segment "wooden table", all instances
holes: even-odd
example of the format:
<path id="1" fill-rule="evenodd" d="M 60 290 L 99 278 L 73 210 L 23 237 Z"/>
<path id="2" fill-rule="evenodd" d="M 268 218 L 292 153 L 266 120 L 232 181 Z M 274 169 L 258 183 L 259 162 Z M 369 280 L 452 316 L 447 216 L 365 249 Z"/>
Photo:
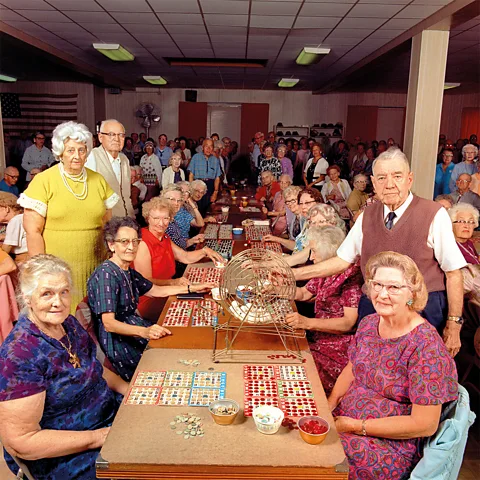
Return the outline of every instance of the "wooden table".
<path id="1" fill-rule="evenodd" d="M 170 478 L 195 479 L 344 479 L 348 479 L 348 467 L 313 359 L 310 353 L 307 341 L 305 337 L 297 339 L 314 393 L 319 415 L 327 419 L 332 427 L 325 442 L 318 446 L 311 446 L 302 441 L 297 431 L 290 431 L 282 427 L 276 435 L 266 436 L 257 432 L 253 419 L 239 414 L 234 425 L 225 427 L 215 425 L 205 407 L 140 406 L 122 405 L 97 461 L 97 478 L 159 479 Z M 227 398 L 233 398 L 243 405 L 243 374 L 242 365 L 246 363 L 293 363 L 288 358 L 282 359 L 285 351 L 279 337 L 240 332 L 234 346 L 246 358 L 255 351 L 255 358 L 252 362 L 232 363 L 212 363 L 213 331 L 210 327 L 168 327 L 172 332 L 171 336 L 150 342 L 136 370 L 206 370 L 210 368 L 227 372 Z M 203 418 L 206 432 L 204 438 L 184 440 L 182 435 L 177 435 L 168 427 L 174 416 L 188 411 Z M 246 217 L 236 205 L 231 205 L 227 223 L 239 226 Z M 233 255 L 246 249 L 246 240 L 244 234 L 234 237 Z M 194 368 L 177 363 L 181 359 L 200 360 L 201 366 Z M 157 323 L 162 324 L 169 306 L 176 297 L 169 297 Z M 223 349 L 225 337 L 219 336 L 217 346 Z M 263 213 L 249 214 L 249 218 L 265 218 Z M 213 213 L 222 208 L 216 204 L 212 209 Z"/>
<path id="2" fill-rule="evenodd" d="M 145 406 L 122 404 L 97 462 L 97 478 L 160 479 L 256 479 L 260 478 L 281 480 L 300 479 L 347 479 L 348 473 L 343 450 L 336 431 L 332 428 L 323 444 L 315 446 L 306 444 L 300 437 L 298 431 L 281 427 L 276 435 L 263 435 L 257 431 L 252 418 L 239 414 L 233 425 L 227 426 L 216 425 L 211 418 L 206 407 Z M 212 364 L 209 349 L 183 349 L 151 348 L 144 352 L 137 370 L 192 370 L 192 367 L 181 366 L 177 360 L 188 358 L 200 360 L 201 364 L 197 369 L 202 371 L 210 369 L 227 372 L 226 397 L 238 400 L 242 405 L 243 393 L 243 366 L 239 364 Z M 202 418 L 205 435 L 201 438 L 185 439 L 169 427 L 175 416 L 187 412 Z M 307 352 L 305 366 L 314 393 L 319 414 L 333 425 L 333 420 L 327 404 L 312 356 Z M 262 352 L 268 362 L 268 355 L 275 351 L 267 350 Z"/>

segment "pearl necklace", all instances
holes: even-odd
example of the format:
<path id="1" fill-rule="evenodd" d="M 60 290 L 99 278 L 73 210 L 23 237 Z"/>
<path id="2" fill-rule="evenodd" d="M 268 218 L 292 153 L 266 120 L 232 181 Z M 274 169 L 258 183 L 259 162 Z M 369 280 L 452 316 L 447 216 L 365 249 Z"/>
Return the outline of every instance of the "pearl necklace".
<path id="1" fill-rule="evenodd" d="M 85 168 L 83 167 L 81 173 L 76 175 L 70 174 L 66 172 L 62 163 L 59 163 L 59 168 L 62 179 L 64 184 L 67 189 L 73 196 L 79 200 L 84 200 L 87 196 L 88 192 L 87 179 L 87 173 Z M 80 194 L 76 194 L 72 189 L 67 180 L 67 178 L 74 182 L 79 183 L 83 183 L 83 190 Z"/>

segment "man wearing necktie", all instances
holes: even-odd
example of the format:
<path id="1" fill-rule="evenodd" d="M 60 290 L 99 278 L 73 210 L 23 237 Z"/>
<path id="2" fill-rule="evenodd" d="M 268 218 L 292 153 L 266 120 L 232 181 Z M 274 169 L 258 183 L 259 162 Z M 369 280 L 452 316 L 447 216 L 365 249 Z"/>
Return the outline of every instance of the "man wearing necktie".
<path id="1" fill-rule="evenodd" d="M 370 257 L 382 251 L 394 251 L 411 257 L 416 263 L 425 280 L 429 294 L 428 304 L 422 314 L 443 336 L 447 348 L 453 357 L 460 350 L 460 331 L 462 322 L 463 298 L 463 282 L 461 269 L 466 263 L 455 241 L 451 223 L 445 209 L 439 204 L 413 195 L 410 191 L 413 179 L 408 160 L 398 148 L 391 148 L 374 160 L 372 181 L 379 201 L 369 206 L 359 217 L 343 243 L 337 251 L 337 256 L 326 261 L 294 270 L 296 280 L 302 280 L 342 273 L 360 257 L 362 273 L 365 273 L 365 266 Z M 365 316 L 375 312 L 369 299 L 364 294 L 359 303 L 359 321 Z"/>

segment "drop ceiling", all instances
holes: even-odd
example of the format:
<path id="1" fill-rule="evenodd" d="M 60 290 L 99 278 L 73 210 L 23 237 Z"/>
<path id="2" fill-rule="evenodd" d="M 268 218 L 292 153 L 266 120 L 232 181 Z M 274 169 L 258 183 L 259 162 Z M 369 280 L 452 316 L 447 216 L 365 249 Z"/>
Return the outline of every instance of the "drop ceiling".
<path id="1" fill-rule="evenodd" d="M 96 82 L 127 88 L 146 86 L 143 75 L 162 75 L 168 82 L 168 87 L 189 88 L 276 89 L 280 78 L 300 78 L 295 90 L 319 90 L 338 81 L 342 74 L 392 41 L 399 38 L 421 22 L 456 3 L 455 0 L 319 0 L 60 0 L 0 0 L 0 28 L 10 36 L 51 51 L 48 63 L 55 62 L 55 49 L 70 56 L 76 70 L 93 70 Z M 447 72 L 454 70 L 457 76 L 472 76 L 475 65 L 478 79 L 480 32 L 480 16 L 470 18 L 452 31 Z M 170 67 L 163 57 L 267 59 L 267 68 L 256 69 L 203 67 Z M 8 36 L 0 37 L 1 72 L 29 80 L 34 72 L 55 77 L 55 68 L 41 72 L 22 63 L 27 59 L 17 57 Z M 113 63 L 92 48 L 92 43 L 122 43 L 135 57 L 135 62 Z M 295 60 L 303 46 L 320 46 L 331 48 L 331 53 L 317 65 L 303 67 L 296 65 Z M 402 64 L 403 72 L 393 87 L 405 89 L 408 76 L 408 54 L 407 65 Z M 63 58 L 62 65 L 68 66 L 68 59 Z"/>

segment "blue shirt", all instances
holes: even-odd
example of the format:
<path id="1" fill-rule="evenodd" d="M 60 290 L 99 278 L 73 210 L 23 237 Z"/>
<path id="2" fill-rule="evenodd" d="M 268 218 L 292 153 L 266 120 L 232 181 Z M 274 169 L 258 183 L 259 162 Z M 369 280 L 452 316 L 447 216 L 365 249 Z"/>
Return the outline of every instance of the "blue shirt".
<path id="1" fill-rule="evenodd" d="M 221 176 L 222 172 L 221 171 L 219 160 L 213 154 L 207 159 L 203 153 L 198 153 L 193 156 L 191 161 L 189 165 L 189 170 L 193 175 L 195 179 L 215 179 Z"/>
<path id="2" fill-rule="evenodd" d="M 449 184 L 450 190 L 452 192 L 456 191 L 456 182 L 459 176 L 465 173 L 470 175 L 474 175 L 477 171 L 477 167 L 476 163 L 468 164 L 464 162 L 456 164 L 452 172 Z"/>
<path id="3" fill-rule="evenodd" d="M 160 160 L 161 164 L 164 168 L 168 166 L 170 157 L 174 154 L 171 148 L 167 146 L 162 150 L 157 146 L 154 153 L 155 153 Z"/>
<path id="4" fill-rule="evenodd" d="M 447 167 L 445 172 L 442 167 L 442 164 L 438 164 L 436 168 L 435 180 L 434 193 L 434 198 L 441 194 L 450 194 L 451 192 L 449 182 L 455 165 L 452 161 Z"/>
<path id="5" fill-rule="evenodd" d="M 179 227 L 181 234 L 185 239 L 189 237 L 189 233 L 191 225 L 191 221 L 195 218 L 185 207 L 182 207 L 177 213 L 174 218 Z"/>
<path id="6" fill-rule="evenodd" d="M 11 193 L 18 197 L 19 195 L 19 190 L 17 186 L 15 185 L 9 186 L 6 182 L 4 178 L 1 182 L 0 180 L 0 191 Z"/>

